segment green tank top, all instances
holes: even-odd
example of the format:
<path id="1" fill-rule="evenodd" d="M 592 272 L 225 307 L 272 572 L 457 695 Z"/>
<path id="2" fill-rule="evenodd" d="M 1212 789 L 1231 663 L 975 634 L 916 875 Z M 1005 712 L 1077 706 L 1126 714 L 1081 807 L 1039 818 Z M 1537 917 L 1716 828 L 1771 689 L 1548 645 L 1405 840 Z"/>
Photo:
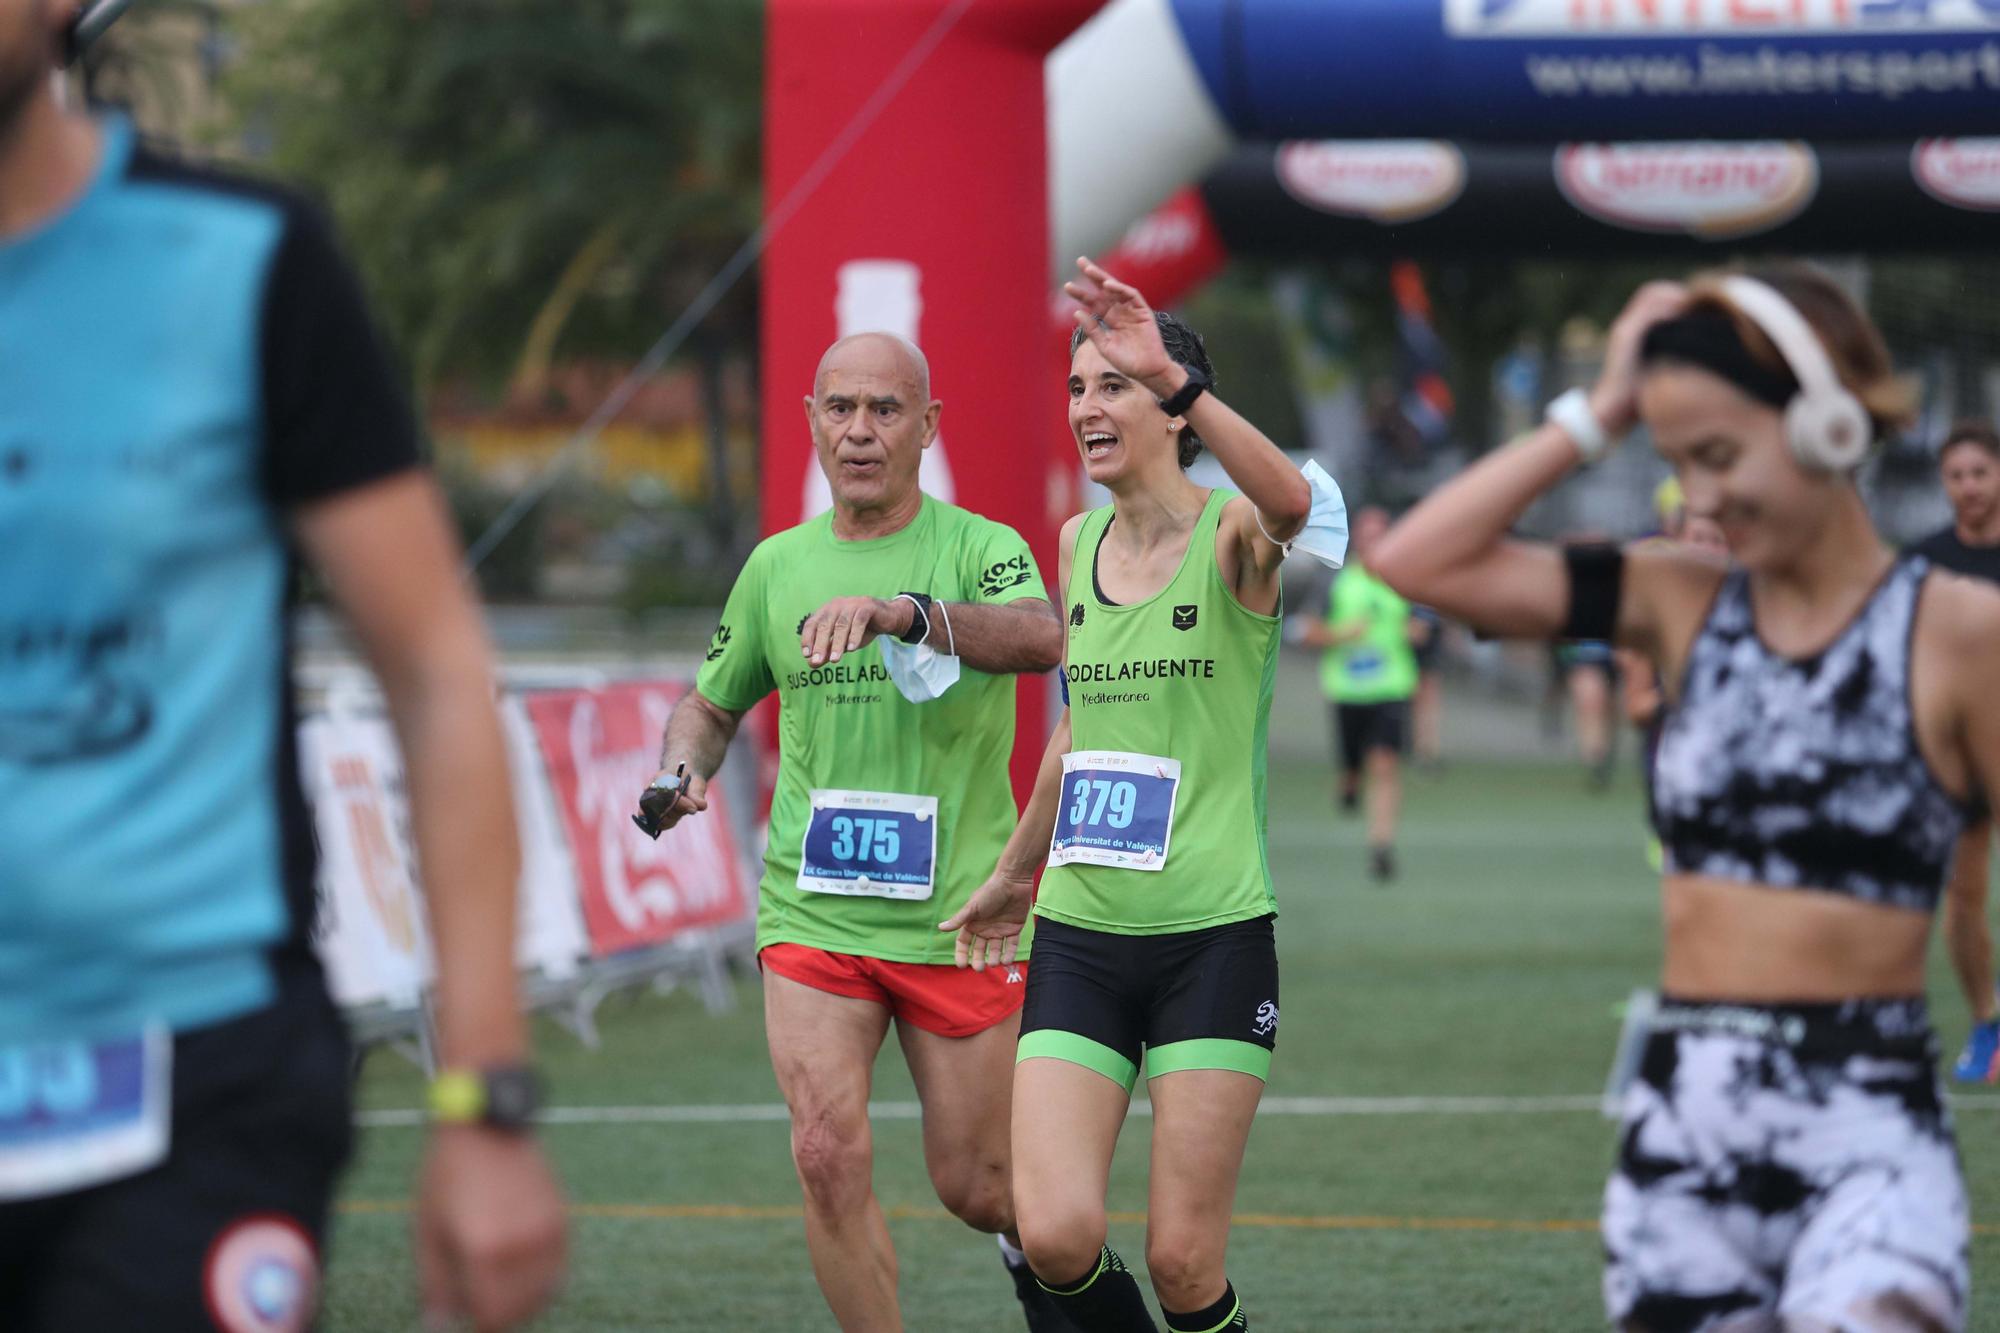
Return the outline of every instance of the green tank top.
<path id="1" fill-rule="evenodd" d="M 1411 604 L 1357 562 L 1350 562 L 1338 575 L 1331 589 L 1327 622 L 1331 628 L 1358 622 L 1366 627 L 1363 636 L 1323 653 L 1320 678 L 1326 696 L 1337 703 L 1366 704 L 1408 699 L 1414 694 L 1419 677 L 1415 651 L 1408 639 Z"/>
<path id="2" fill-rule="evenodd" d="M 1160 592 L 1134 605 L 1109 605 L 1096 591 L 1097 548 L 1113 517 L 1110 506 L 1090 512 L 1079 529 L 1066 597 L 1069 638 L 1067 670 L 1071 734 L 1050 857 L 1035 910 L 1041 916 L 1090 929 L 1138 935 L 1191 931 L 1275 913 L 1276 905 L 1266 858 L 1266 749 L 1281 618 L 1253 613 L 1239 604 L 1220 576 L 1215 553 L 1220 512 L 1234 493 L 1216 490 L 1204 506 L 1179 569 Z"/>

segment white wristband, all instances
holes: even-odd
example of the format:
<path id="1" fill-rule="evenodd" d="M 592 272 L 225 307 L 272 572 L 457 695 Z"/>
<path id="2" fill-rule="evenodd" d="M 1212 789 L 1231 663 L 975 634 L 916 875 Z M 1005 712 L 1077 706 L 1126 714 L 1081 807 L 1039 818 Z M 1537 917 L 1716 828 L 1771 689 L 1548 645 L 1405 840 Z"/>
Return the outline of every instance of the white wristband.
<path id="1" fill-rule="evenodd" d="M 1600 423 L 1590 405 L 1588 392 L 1580 386 L 1567 391 L 1548 404 L 1545 413 L 1545 420 L 1561 429 L 1575 445 L 1584 464 L 1594 464 L 1603 458 L 1613 442 Z"/>

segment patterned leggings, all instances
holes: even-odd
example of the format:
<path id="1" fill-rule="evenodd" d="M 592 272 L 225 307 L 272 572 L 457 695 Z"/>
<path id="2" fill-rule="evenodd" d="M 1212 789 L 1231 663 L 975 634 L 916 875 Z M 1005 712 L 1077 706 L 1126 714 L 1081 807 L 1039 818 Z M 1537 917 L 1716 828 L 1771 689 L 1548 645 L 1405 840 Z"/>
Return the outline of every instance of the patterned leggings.
<path id="1" fill-rule="evenodd" d="M 1625 1104 L 1619 1160 L 1604 1197 L 1605 1299 L 1613 1326 L 1634 1333 L 1955 1333 L 1966 1327 L 1969 1215 L 1952 1127 L 1935 1078 L 1935 1048 L 1921 998 L 1793 1007 L 1664 1003 Z"/>

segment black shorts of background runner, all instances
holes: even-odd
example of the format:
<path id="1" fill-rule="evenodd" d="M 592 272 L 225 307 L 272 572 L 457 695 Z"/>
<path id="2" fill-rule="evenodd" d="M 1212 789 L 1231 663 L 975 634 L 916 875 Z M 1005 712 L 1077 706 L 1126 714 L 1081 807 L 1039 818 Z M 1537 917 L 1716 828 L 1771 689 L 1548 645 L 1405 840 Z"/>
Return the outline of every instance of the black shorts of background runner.
<path id="1" fill-rule="evenodd" d="M 315 964 L 299 961 L 282 967 L 279 998 L 273 1005 L 238 1019 L 181 1034 L 175 1039 L 170 1153 L 164 1164 L 138 1175 L 75 1193 L 0 1205 L 0 1328 L 9 1333 L 123 1333 L 214 1333 L 211 1301 L 251 1300 L 258 1293 L 240 1289 L 258 1279 L 254 1235 L 247 1265 L 214 1265 L 226 1239 L 260 1220 L 307 1238 L 321 1257 L 336 1178 L 351 1151 L 351 1047 Z M 318 1258 L 311 1271 L 292 1275 L 316 1283 Z M 229 1286 L 211 1291 L 211 1276 Z"/>
<path id="2" fill-rule="evenodd" d="M 1180 1050 L 1204 1056 L 1192 1067 L 1236 1069 L 1262 1078 L 1267 1073 L 1278 1022 L 1278 976 L 1272 915 L 1206 929 L 1155 935 L 1132 935 L 1085 929 L 1039 917 L 1021 1025 L 1023 1059 L 1035 1053 L 1035 1032 L 1071 1034 L 1091 1049 L 1085 1053 L 1049 1050 L 1132 1087 L 1144 1051 L 1155 1052 L 1146 1072 L 1150 1078 L 1183 1066 L 1166 1048 L 1192 1042 Z"/>
<path id="3" fill-rule="evenodd" d="M 1413 652 L 1419 674 L 1426 674 L 1434 670 L 1442 649 L 1444 623 L 1442 617 L 1427 607 L 1412 606 L 1410 615 L 1413 622 L 1420 622 L 1430 626 L 1422 644 L 1414 647 Z"/>
<path id="4" fill-rule="evenodd" d="M 1368 751 L 1386 748 L 1400 755 L 1409 752 L 1409 704 L 1407 700 L 1392 700 L 1378 703 L 1337 703 L 1332 705 L 1337 762 L 1343 772 L 1356 772 L 1363 768 Z"/>

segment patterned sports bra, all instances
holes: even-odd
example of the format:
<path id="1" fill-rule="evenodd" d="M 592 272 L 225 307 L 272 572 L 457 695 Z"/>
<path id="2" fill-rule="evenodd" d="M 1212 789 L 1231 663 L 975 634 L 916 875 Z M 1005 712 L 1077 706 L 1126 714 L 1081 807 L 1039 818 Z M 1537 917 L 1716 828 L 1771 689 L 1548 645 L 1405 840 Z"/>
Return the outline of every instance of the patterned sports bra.
<path id="1" fill-rule="evenodd" d="M 1654 804 L 1668 870 L 1789 888 L 1817 889 L 1911 910 L 1934 911 L 1970 810 L 1940 787 L 1917 744 L 1910 700 L 1910 648 L 1915 611 L 1930 562 L 1907 556 L 1894 565 L 1852 621 L 1825 650 L 1805 659 L 1785 659 L 1766 648 L 1755 630 L 1747 573 L 1731 571 L 1690 651 L 1682 694 L 1663 731 L 1656 759 Z"/>

